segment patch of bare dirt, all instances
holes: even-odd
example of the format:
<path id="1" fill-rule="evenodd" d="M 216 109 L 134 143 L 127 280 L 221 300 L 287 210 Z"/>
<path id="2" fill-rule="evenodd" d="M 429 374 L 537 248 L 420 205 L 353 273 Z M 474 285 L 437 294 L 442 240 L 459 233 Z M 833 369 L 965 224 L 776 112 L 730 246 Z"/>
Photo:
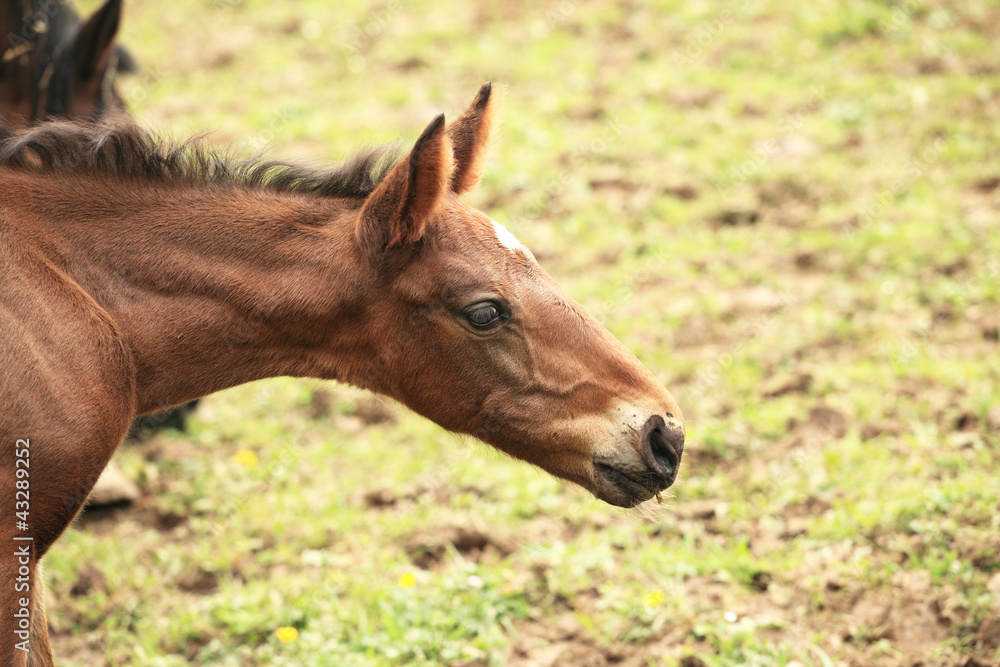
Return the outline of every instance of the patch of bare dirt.
<path id="1" fill-rule="evenodd" d="M 700 314 L 685 318 L 681 325 L 673 334 L 673 346 L 677 348 L 696 347 L 714 339 L 717 325 L 711 318 Z"/>
<path id="2" fill-rule="evenodd" d="M 690 201 L 696 199 L 699 195 L 699 191 L 697 187 L 691 183 L 681 182 L 666 185 L 661 192 L 666 195 L 674 197 L 683 201 Z"/>
<path id="3" fill-rule="evenodd" d="M 381 487 L 369 490 L 362 495 L 360 501 L 369 508 L 376 509 L 388 509 L 405 510 L 421 500 L 428 500 L 438 504 L 447 504 L 454 495 L 467 494 L 477 497 L 483 497 L 483 490 L 472 486 L 452 487 L 441 483 L 435 479 L 431 478 L 418 482 L 412 486 L 401 489 L 397 488 Z"/>
<path id="4" fill-rule="evenodd" d="M 666 102 L 669 106 L 681 109 L 699 108 L 703 108 L 709 105 L 721 96 L 721 90 L 710 88 L 682 87 L 673 88 L 668 95 Z"/>
<path id="5" fill-rule="evenodd" d="M 516 640 L 510 644 L 504 664 L 514 667 L 604 667 L 608 665 L 619 665 L 629 667 L 647 664 L 646 660 L 639 657 L 649 647 L 635 646 L 601 646 L 583 627 L 573 613 L 565 613 L 554 618 L 526 623 L 519 627 Z"/>
<path id="6" fill-rule="evenodd" d="M 773 375 L 761 385 L 761 393 L 764 397 L 773 398 L 791 394 L 805 394 L 809 392 L 813 382 L 813 374 L 797 370 L 779 372 Z"/>
<path id="7" fill-rule="evenodd" d="M 734 613 L 737 618 L 761 622 L 760 636 L 789 649 L 804 666 L 815 658 L 817 648 L 840 664 L 856 667 L 1000 667 L 996 652 L 1000 646 L 1000 572 L 991 577 L 986 588 L 998 598 L 987 617 L 973 622 L 970 603 L 952 586 L 935 583 L 927 571 L 900 569 L 888 585 L 875 589 L 842 573 L 838 566 L 862 556 L 871 560 L 872 571 L 909 561 L 911 554 L 923 549 L 921 535 L 899 536 L 873 550 L 868 546 L 844 542 L 811 552 L 795 572 L 752 572 L 742 592 L 711 577 L 690 577 L 683 582 L 685 596 L 701 606 Z M 585 665 L 639 667 L 671 657 L 676 664 L 691 667 L 707 664 L 692 652 L 713 655 L 713 647 L 696 633 L 682 612 L 663 631 L 637 644 L 604 644 L 579 625 L 576 615 L 602 603 L 599 590 L 581 590 L 570 599 L 556 595 L 556 616 L 534 619 L 517 627 L 504 663 L 516 667 L 545 667 Z M 747 532 L 753 552 L 800 535 L 809 519 L 829 510 L 830 502 L 816 497 L 802 503 L 787 506 L 777 521 L 748 523 Z M 671 512 L 680 523 L 703 526 L 727 519 L 729 507 L 712 499 L 688 501 Z M 821 405 L 809 417 L 837 432 L 845 424 L 842 413 Z M 940 648 L 958 636 L 967 637 L 974 655 L 955 656 Z M 550 594 L 544 569 L 536 569 L 534 584 L 543 594 Z M 988 570 L 996 565 L 995 561 L 981 563 Z M 705 531 L 698 539 L 713 539 Z"/>
<path id="8" fill-rule="evenodd" d="M 818 447 L 828 442 L 842 438 L 848 432 L 848 418 L 840 411 L 824 404 L 819 404 L 810 409 L 807 419 L 803 423 L 794 418 L 789 420 L 788 431 L 779 444 L 790 449 L 809 448 Z"/>
<path id="9" fill-rule="evenodd" d="M 760 218 L 760 211 L 751 207 L 737 207 L 733 206 L 722 209 L 713 216 L 712 220 L 720 225 L 729 226 L 746 226 L 756 224 Z"/>
<path id="10" fill-rule="evenodd" d="M 373 395 L 363 395 L 357 398 L 354 403 L 354 410 L 352 414 L 339 414 L 337 408 L 342 396 L 335 391 L 319 388 L 314 391 L 309 403 L 306 407 L 306 412 L 310 419 L 317 420 L 327 418 L 336 418 L 336 425 L 338 429 L 351 434 L 360 432 L 369 426 L 396 423 L 397 417 L 394 408 L 389 401 Z"/>
<path id="11" fill-rule="evenodd" d="M 903 427 L 898 420 L 892 419 L 881 419 L 862 425 L 860 434 L 863 440 L 870 440 L 880 436 L 885 435 L 892 437 L 900 435 L 903 431 Z"/>
<path id="12" fill-rule="evenodd" d="M 996 615 L 985 619 L 978 630 L 975 637 L 978 649 L 988 651 L 1000 649 L 1000 615 Z"/>
<path id="13" fill-rule="evenodd" d="M 77 576 L 77 580 L 70 590 L 70 594 L 74 597 L 85 596 L 97 591 L 104 592 L 108 592 L 106 577 L 100 569 L 91 564 L 85 563 L 81 568 Z"/>
<path id="14" fill-rule="evenodd" d="M 85 665 L 89 667 L 103 667 L 110 664 L 100 643 L 90 636 L 81 634 L 50 634 L 50 641 L 54 653 L 62 664 L 64 660 L 66 664 Z"/>
<path id="15" fill-rule="evenodd" d="M 975 190 L 982 193 L 988 193 L 1000 188 L 1000 176 L 987 176 L 989 177 L 984 177 L 973 182 L 971 187 Z"/>
<path id="16" fill-rule="evenodd" d="M 508 536 L 493 534 L 474 528 L 463 526 L 446 525 L 431 529 L 418 531 L 410 535 L 406 542 L 406 550 L 412 562 L 422 569 L 431 569 L 444 561 L 450 546 L 465 558 L 477 562 L 491 552 L 502 558 L 507 556 L 515 551 L 516 545 L 513 539 Z"/>
<path id="17" fill-rule="evenodd" d="M 205 595 L 214 592 L 218 589 L 218 579 L 215 573 L 206 570 L 202 568 L 198 568 L 181 574 L 176 581 L 177 587 L 183 591 L 200 595 Z"/>

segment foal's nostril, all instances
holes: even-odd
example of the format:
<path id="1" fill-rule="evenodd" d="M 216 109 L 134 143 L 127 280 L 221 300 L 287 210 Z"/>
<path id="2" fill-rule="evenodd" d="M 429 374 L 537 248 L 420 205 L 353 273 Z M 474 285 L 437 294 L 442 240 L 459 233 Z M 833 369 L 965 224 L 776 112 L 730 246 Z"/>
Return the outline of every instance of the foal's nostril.
<path id="1" fill-rule="evenodd" d="M 670 481 L 675 477 L 683 450 L 684 436 L 682 428 L 673 422 L 668 423 L 657 414 L 648 419 L 643 428 L 641 439 L 644 458 L 650 467 Z"/>

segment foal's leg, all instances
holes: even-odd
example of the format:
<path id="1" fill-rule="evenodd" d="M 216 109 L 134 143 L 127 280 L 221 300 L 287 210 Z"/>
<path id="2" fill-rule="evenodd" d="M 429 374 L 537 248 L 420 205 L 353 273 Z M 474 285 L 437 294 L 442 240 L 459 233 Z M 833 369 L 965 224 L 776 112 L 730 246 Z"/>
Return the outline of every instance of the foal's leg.
<path id="1" fill-rule="evenodd" d="M 61 264 L 40 255 L 30 243 L 20 253 L 4 254 L 10 243 L 0 234 L 0 272 L 5 282 L 0 294 L 0 422 L 0 667 L 53 666 L 42 594 L 40 560 L 73 519 L 126 432 L 135 412 L 135 371 L 130 350 L 108 314 L 74 280 L 60 270 Z"/>
<path id="2" fill-rule="evenodd" d="M 2 548 L 0 555 L 0 582 L 3 587 L 0 591 L 0 658 L 0 665 L 22 667 L 28 664 L 29 652 L 32 648 L 31 635 L 32 625 L 35 615 L 34 595 L 37 581 L 36 575 L 37 571 L 32 545 L 26 541 L 14 541 L 16 536 L 13 517 L 0 516 L 4 525 L 0 533 Z"/>
<path id="3" fill-rule="evenodd" d="M 55 667 L 48 636 L 47 620 L 44 608 L 44 590 L 41 563 L 31 558 L 31 562 L 22 571 L 19 557 L 10 558 L 7 553 L 3 563 L 0 567 L 0 579 L 17 594 L 15 603 L 11 609 L 10 618 L 4 617 L 5 623 L 0 623 L 3 632 L 0 665 L 12 665 L 16 667 Z M 30 587 L 25 590 L 17 591 L 18 584 L 25 584 Z M 4 544 L 18 544 L 9 538 Z M 15 566 L 8 567 L 12 560 Z"/>
<path id="4" fill-rule="evenodd" d="M 104 432 L 101 437 L 82 438 L 72 446 L 56 440 L 47 447 L 36 447 L 36 440 L 31 443 L 30 508 L 26 529 L 20 529 L 13 513 L 17 488 L 13 474 L 0 475 L 0 612 L 0 667 L 54 667 L 44 606 L 41 558 L 78 513 L 96 480 L 113 453 L 128 424 L 128 414 L 121 421 L 120 431 Z M 7 464 L 10 457 L 8 452 L 0 452 L 0 461 Z M 14 469 L 14 465 L 4 465 L 4 473 Z M 89 446 L 81 446 L 78 442 L 88 442 Z"/>
<path id="5" fill-rule="evenodd" d="M 48 634 L 48 624 L 44 604 L 44 595 L 45 589 L 42 562 L 38 561 L 35 567 L 34 580 L 36 584 L 33 599 L 34 608 L 31 621 L 29 658 L 27 663 L 28 667 L 54 667 L 54 660 Z"/>

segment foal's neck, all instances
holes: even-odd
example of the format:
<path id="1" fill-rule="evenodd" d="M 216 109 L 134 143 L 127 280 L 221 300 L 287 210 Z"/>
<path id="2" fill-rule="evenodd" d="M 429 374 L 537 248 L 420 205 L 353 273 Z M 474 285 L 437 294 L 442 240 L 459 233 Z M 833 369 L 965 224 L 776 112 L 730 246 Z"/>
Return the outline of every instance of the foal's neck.
<path id="1" fill-rule="evenodd" d="M 144 413 L 252 380 L 287 375 L 349 379 L 348 355 L 336 355 L 338 349 L 357 349 L 357 326 L 351 327 L 351 313 L 359 297 L 361 264 L 353 237 L 353 202 L 296 193 L 280 193 L 256 189 L 157 185 L 136 189 L 95 182 L 85 195 L 75 190 L 70 198 L 53 197 L 48 203 L 58 208 L 73 205 L 74 220 L 47 215 L 52 234 L 64 240 L 62 254 L 69 273 L 111 315 L 131 349 L 136 364 L 139 413 Z"/>

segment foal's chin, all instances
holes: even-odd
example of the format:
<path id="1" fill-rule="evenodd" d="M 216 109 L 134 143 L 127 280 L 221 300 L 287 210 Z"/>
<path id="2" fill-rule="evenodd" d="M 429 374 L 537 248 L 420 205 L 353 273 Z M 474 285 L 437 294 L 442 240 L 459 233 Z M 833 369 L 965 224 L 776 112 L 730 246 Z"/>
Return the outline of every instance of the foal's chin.
<path id="1" fill-rule="evenodd" d="M 670 485 L 657 489 L 647 487 L 638 482 L 623 476 L 618 471 L 605 469 L 601 464 L 595 464 L 595 482 L 592 491 L 597 498 L 611 505 L 626 508 L 633 508 L 660 495 Z"/>

